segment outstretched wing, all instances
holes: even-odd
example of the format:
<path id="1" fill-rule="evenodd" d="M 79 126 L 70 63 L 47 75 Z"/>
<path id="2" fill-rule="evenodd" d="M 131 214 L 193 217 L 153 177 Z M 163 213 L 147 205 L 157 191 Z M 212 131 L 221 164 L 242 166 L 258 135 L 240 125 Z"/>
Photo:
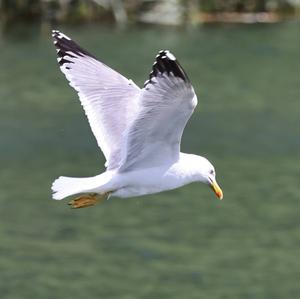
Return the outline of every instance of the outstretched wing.
<path id="1" fill-rule="evenodd" d="M 57 48 L 58 62 L 61 70 L 69 81 L 71 86 L 78 92 L 79 97 L 88 119 L 93 133 L 107 161 L 106 165 L 108 169 L 113 169 L 119 167 L 121 158 L 120 151 L 120 147 L 125 129 L 131 125 L 135 116 L 137 108 L 137 101 L 141 91 L 139 87 L 129 80 L 99 61 L 92 55 L 78 45 L 68 37 L 57 30 L 53 30 L 52 34 L 55 46 Z"/>
<path id="2" fill-rule="evenodd" d="M 185 126 L 197 104 L 197 98 L 193 88 L 186 74 L 174 56 L 168 51 L 160 51 L 157 56 L 150 75 L 150 79 L 146 82 L 139 99 L 141 108 L 127 135 L 123 149 L 121 166 L 119 171 L 126 171 L 131 169 L 135 169 L 153 167 L 176 161 L 179 157 L 181 137 Z"/>

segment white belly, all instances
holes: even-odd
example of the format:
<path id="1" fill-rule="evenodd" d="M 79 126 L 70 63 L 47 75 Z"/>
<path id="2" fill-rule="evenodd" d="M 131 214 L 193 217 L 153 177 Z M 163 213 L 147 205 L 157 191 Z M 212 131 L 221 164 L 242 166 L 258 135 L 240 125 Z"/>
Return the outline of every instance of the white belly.
<path id="1" fill-rule="evenodd" d="M 171 166 L 164 168 L 154 168 L 135 171 L 128 172 L 124 173 L 116 174 L 115 181 L 116 186 L 118 186 L 112 194 L 114 196 L 126 198 L 127 197 L 132 197 L 156 193 L 177 188 L 193 181 L 181 171 L 178 171 L 178 167 L 175 164 Z"/>
<path id="2" fill-rule="evenodd" d="M 112 196 L 123 198 L 135 197 L 149 194 L 158 193 L 164 191 L 159 188 L 158 188 L 155 186 L 143 187 L 139 187 L 129 186 L 127 187 L 121 188 L 116 191 L 112 193 Z"/>

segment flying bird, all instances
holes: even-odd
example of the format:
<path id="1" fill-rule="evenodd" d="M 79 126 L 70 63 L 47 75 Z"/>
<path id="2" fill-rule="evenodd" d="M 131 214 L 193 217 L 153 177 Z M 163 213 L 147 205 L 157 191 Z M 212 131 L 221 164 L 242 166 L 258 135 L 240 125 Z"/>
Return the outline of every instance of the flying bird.
<path id="1" fill-rule="evenodd" d="M 141 89 L 133 82 L 99 61 L 91 54 L 58 30 L 53 30 L 52 34 L 58 57 L 58 64 L 68 80 L 70 85 L 76 90 L 98 144 L 106 159 L 106 171 L 93 177 L 81 178 L 66 177 L 61 176 L 52 183 L 53 199 L 59 200 L 72 195 L 80 196 L 68 202 L 74 208 L 80 208 L 94 205 L 112 196 L 124 198 L 156 193 L 177 188 L 193 182 L 202 182 L 211 187 L 219 199 L 223 199 L 223 193 L 216 180 L 216 173 L 213 165 L 205 157 L 180 152 L 180 144 L 183 131 L 197 104 L 197 97 L 187 75 L 173 54 L 167 50 L 160 51 L 156 57 L 149 78 Z"/>

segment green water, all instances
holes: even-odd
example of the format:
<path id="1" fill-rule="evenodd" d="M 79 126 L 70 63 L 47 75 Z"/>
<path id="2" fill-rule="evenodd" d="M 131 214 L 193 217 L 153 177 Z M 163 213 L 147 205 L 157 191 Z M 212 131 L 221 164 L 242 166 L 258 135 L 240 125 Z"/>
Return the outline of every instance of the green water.
<path id="1" fill-rule="evenodd" d="M 215 164 L 219 182 L 225 193 L 224 202 L 218 201 L 206 185 L 193 184 L 180 189 L 156 195 L 125 200 L 115 199 L 93 208 L 71 211 L 64 201 L 51 201 L 50 186 L 54 178 L 60 175 L 91 176 L 103 170 L 103 157 L 98 149 L 75 93 L 69 86 L 57 67 L 55 51 L 48 36 L 25 30 L 3 37 L 0 41 L 0 128 L 1 132 L 0 147 L 0 289 L 1 299 L 48 298 L 74 299 L 99 298 L 145 299 L 160 298 L 167 299 L 200 298 L 223 299 L 276 299 L 300 297 L 300 223 L 299 219 L 300 207 L 299 185 L 300 169 L 300 128 L 299 124 L 300 102 L 300 25 L 291 23 L 282 25 L 209 27 L 197 28 L 189 31 L 166 29 L 132 29 L 117 31 L 98 27 L 72 28 L 61 28 L 106 63 L 141 84 L 146 80 L 157 51 L 166 48 L 174 52 L 188 73 L 198 94 L 199 105 L 187 127 L 183 139 L 183 151 L 205 155 Z"/>

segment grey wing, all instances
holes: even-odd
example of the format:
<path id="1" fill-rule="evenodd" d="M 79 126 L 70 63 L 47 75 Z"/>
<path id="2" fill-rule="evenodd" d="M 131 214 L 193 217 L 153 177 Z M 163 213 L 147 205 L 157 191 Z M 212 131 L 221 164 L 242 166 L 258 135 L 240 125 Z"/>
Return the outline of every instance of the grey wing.
<path id="1" fill-rule="evenodd" d="M 137 108 L 137 101 L 141 91 L 139 87 L 129 80 L 99 61 L 92 55 L 78 45 L 68 37 L 57 30 L 53 30 L 52 34 L 57 51 L 59 65 L 61 70 L 69 81 L 71 86 L 77 91 L 82 105 L 85 111 L 93 133 L 107 161 L 106 165 L 108 169 L 113 169 L 119 167 L 121 159 L 121 151 L 120 147 L 126 128 L 130 126 L 135 117 Z"/>
<path id="2" fill-rule="evenodd" d="M 119 172 L 135 169 L 145 168 L 158 166 L 175 161 L 179 158 L 181 137 L 184 129 L 197 104 L 197 98 L 193 88 L 186 74 L 174 56 L 168 51 L 160 51 L 157 56 L 149 79 L 142 90 L 139 100 L 140 109 L 136 118 L 129 130 L 124 146 L 122 148 L 122 160 Z"/>

